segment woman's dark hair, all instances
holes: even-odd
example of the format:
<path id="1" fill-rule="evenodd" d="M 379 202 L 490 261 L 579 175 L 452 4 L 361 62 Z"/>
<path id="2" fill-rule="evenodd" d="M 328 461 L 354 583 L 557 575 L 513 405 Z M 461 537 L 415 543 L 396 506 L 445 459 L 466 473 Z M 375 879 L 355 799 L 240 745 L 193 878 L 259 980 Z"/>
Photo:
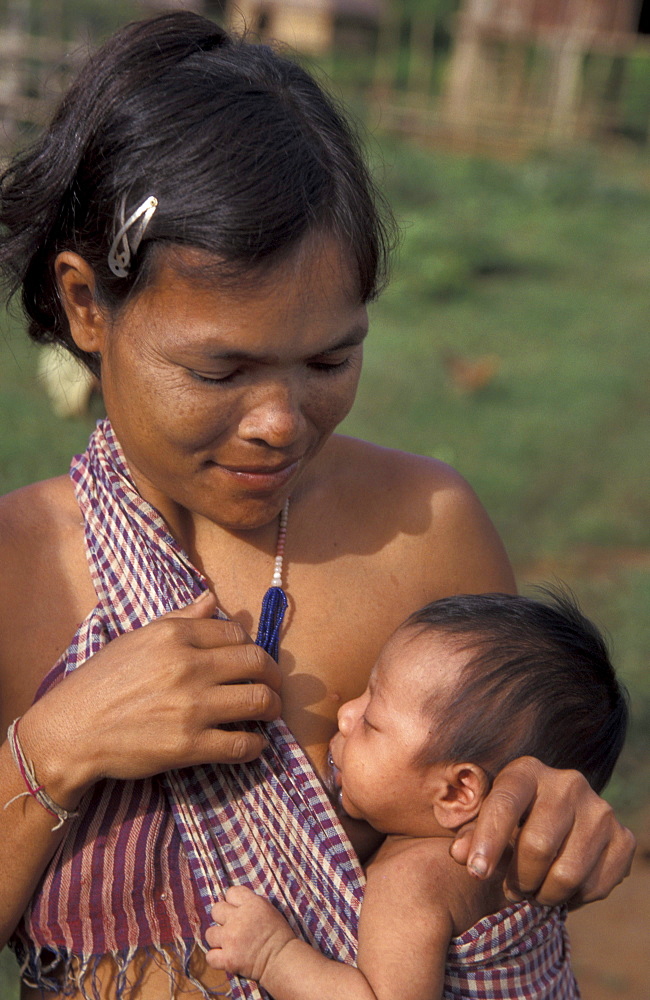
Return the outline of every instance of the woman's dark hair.
<path id="1" fill-rule="evenodd" d="M 76 349 L 58 293 L 53 267 L 56 254 L 66 249 L 79 253 L 95 271 L 98 301 L 110 310 L 118 310 L 136 287 L 143 288 L 155 272 L 156 249 L 164 244 L 197 248 L 211 255 L 210 277 L 241 282 L 284 260 L 307 233 L 318 231 L 334 235 L 350 258 L 362 302 L 372 299 L 384 282 L 395 233 L 393 218 L 370 178 L 355 134 L 346 118 L 307 72 L 268 47 L 233 38 L 211 21 L 186 11 L 126 25 L 92 56 L 64 98 L 48 129 L 32 148 L 17 156 L 0 180 L 0 222 L 5 230 L 0 243 L 0 268 L 12 293 L 21 287 L 31 337 L 39 341 L 59 341 L 96 371 L 99 360 Z M 126 197 L 126 217 L 152 194 L 159 202 L 128 276 L 115 277 L 106 261 L 117 229 L 120 203 Z"/>
<path id="2" fill-rule="evenodd" d="M 433 718 L 431 743 L 422 749 L 417 761 L 426 764 L 441 760 L 480 763 L 492 776 L 517 756 L 533 756 L 549 766 L 580 770 L 597 792 L 607 784 L 624 743 L 628 720 L 627 692 L 616 677 L 605 642 L 595 625 L 580 612 L 571 594 L 565 590 L 539 588 L 545 596 L 544 602 L 506 594 L 461 595 L 433 602 L 411 616 L 404 625 L 417 628 L 417 634 L 432 632 L 451 637 L 453 648 L 471 654 L 461 673 L 458 689 L 445 704 L 433 696 L 423 708 L 426 717 Z"/>

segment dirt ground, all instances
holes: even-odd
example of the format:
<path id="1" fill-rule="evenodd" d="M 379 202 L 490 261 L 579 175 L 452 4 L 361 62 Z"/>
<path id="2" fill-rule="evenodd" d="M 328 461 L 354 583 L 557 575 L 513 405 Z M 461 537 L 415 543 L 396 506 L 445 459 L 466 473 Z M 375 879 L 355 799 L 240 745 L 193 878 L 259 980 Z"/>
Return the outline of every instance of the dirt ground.
<path id="1" fill-rule="evenodd" d="M 568 924 L 572 945 L 572 959 L 583 1000 L 650 1000 L 650 810 L 630 824 L 637 838 L 638 846 L 631 874 L 607 899 L 570 914 Z"/>

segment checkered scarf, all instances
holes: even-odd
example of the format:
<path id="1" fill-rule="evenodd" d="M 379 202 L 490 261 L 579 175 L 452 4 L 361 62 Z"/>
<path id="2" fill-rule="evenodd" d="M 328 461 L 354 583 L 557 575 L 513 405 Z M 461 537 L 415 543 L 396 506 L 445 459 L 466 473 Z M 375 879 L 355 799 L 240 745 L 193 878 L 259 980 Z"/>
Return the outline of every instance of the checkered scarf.
<path id="1" fill-rule="evenodd" d="M 525 902 L 510 906 L 485 917 L 461 935 L 452 939 L 446 961 L 443 1000 L 579 1000 L 579 991 L 571 969 L 569 941 L 565 926 L 566 908 L 538 906 Z"/>
<path id="2" fill-rule="evenodd" d="M 267 724 L 239 724 L 235 727 L 262 731 L 269 744 L 258 760 L 242 765 L 208 765 L 166 773 L 162 780 L 137 783 L 108 782 L 94 790 L 85 816 L 72 825 L 25 918 L 23 941 L 31 941 L 32 956 L 23 964 L 38 985 L 49 985 L 33 942 L 70 964 L 70 953 L 82 956 L 82 967 L 89 968 L 89 955 L 121 955 L 123 978 L 135 948 L 152 947 L 159 952 L 175 942 L 186 972 L 195 941 L 200 944 L 210 922 L 210 906 L 232 884 L 243 884 L 271 899 L 299 935 L 333 959 L 353 963 L 356 952 L 356 930 L 365 881 L 359 862 L 309 761 L 281 719 Z M 114 637 L 142 626 L 166 612 L 188 605 L 208 584 L 175 542 L 158 512 L 138 495 L 109 421 L 103 420 L 92 435 L 87 452 L 72 461 L 71 475 L 84 519 L 89 562 L 98 600 L 97 609 L 80 629 L 62 663 L 61 677 L 76 667 Z M 231 994 L 234 1000 L 255 1000 L 265 995 L 254 982 L 232 977 Z M 165 860 L 168 868 L 182 868 L 171 891 L 158 891 L 153 882 Z M 105 817 L 124 816 L 123 828 L 107 830 Z M 177 832 L 165 833 L 165 813 L 172 812 Z M 104 880 L 108 872 L 113 886 L 91 886 Z M 138 882 L 152 880 L 147 897 Z M 87 911 L 85 920 L 74 913 L 75 906 Z M 171 863 L 173 842 L 182 839 Z M 103 892 L 101 904 L 91 896 Z M 52 906 L 59 907 L 53 925 Z"/>

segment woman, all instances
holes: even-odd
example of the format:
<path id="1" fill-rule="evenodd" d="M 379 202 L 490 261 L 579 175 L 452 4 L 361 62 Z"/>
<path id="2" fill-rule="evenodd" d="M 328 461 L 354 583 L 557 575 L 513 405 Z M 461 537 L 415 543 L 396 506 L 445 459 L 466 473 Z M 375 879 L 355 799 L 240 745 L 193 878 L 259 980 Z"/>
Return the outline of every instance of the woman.
<path id="1" fill-rule="evenodd" d="M 4 497 L 0 510 L 1 667 L 3 724 L 10 732 L 0 752 L 2 884 L 0 915 L 3 942 L 12 934 L 28 981 L 56 996 L 158 999 L 174 980 L 173 996 L 212 995 L 227 984 L 201 960 L 208 902 L 216 878 L 235 879 L 240 858 L 227 856 L 235 835 L 247 878 L 271 878 L 310 933 L 346 938 L 359 904 L 363 878 L 311 769 L 327 778 L 327 747 L 340 703 L 359 694 L 385 637 L 415 608 L 446 593 L 514 590 L 512 573 L 497 535 L 469 486 L 443 464 L 332 435 L 354 401 L 367 325 L 366 305 L 382 285 L 391 233 L 348 126 L 308 75 L 267 49 L 232 41 L 209 21 L 185 12 L 130 26 L 108 42 L 83 71 L 42 140 L 9 168 L 2 182 L 3 266 L 14 286 L 20 285 L 33 337 L 60 341 L 100 376 L 108 417 L 67 476 Z M 458 839 L 454 856 L 480 876 L 492 872 L 521 821 L 507 885 L 548 902 L 599 898 L 625 875 L 633 840 L 581 778 L 524 758 L 502 772 L 473 833 Z M 275 854 L 293 817 L 309 832 L 306 848 L 289 844 L 290 865 Z M 376 845 L 369 831 L 347 822 L 348 833 L 362 861 Z M 250 834 L 225 823 L 241 800 Z M 330 905 L 318 907 L 322 863 Z M 272 578 L 274 586 L 261 613 L 262 596 Z M 270 658 L 280 633 L 279 664 Z M 286 806 L 297 784 L 300 802 Z"/>

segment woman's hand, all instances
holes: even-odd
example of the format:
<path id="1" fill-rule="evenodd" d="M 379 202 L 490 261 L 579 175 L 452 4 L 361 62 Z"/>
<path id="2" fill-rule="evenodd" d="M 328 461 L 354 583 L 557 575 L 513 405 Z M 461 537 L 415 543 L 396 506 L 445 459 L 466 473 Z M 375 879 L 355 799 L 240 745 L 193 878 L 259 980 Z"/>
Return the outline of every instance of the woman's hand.
<path id="1" fill-rule="evenodd" d="M 275 719 L 281 714 L 279 667 L 234 621 L 211 619 L 216 606 L 215 597 L 207 592 L 196 602 L 114 640 L 34 704 L 21 720 L 20 734 L 25 754 L 33 762 L 36 774 L 53 799 L 66 808 L 76 803 L 86 789 L 100 778 L 137 779 L 170 769 L 210 762 L 242 762 L 256 758 L 265 746 L 262 734 L 220 729 L 224 723 Z"/>
<path id="2" fill-rule="evenodd" d="M 603 898 L 629 874 L 635 847 L 633 834 L 618 822 L 610 806 L 593 791 L 584 777 L 576 771 L 556 770 L 529 756 L 512 761 L 498 774 L 475 823 L 460 832 L 451 848 L 452 857 L 479 878 L 491 877 L 508 845 L 514 840 L 512 857 L 504 881 L 504 890 L 508 898 L 515 900 L 528 897 L 548 906 L 568 902 L 572 907 Z"/>

